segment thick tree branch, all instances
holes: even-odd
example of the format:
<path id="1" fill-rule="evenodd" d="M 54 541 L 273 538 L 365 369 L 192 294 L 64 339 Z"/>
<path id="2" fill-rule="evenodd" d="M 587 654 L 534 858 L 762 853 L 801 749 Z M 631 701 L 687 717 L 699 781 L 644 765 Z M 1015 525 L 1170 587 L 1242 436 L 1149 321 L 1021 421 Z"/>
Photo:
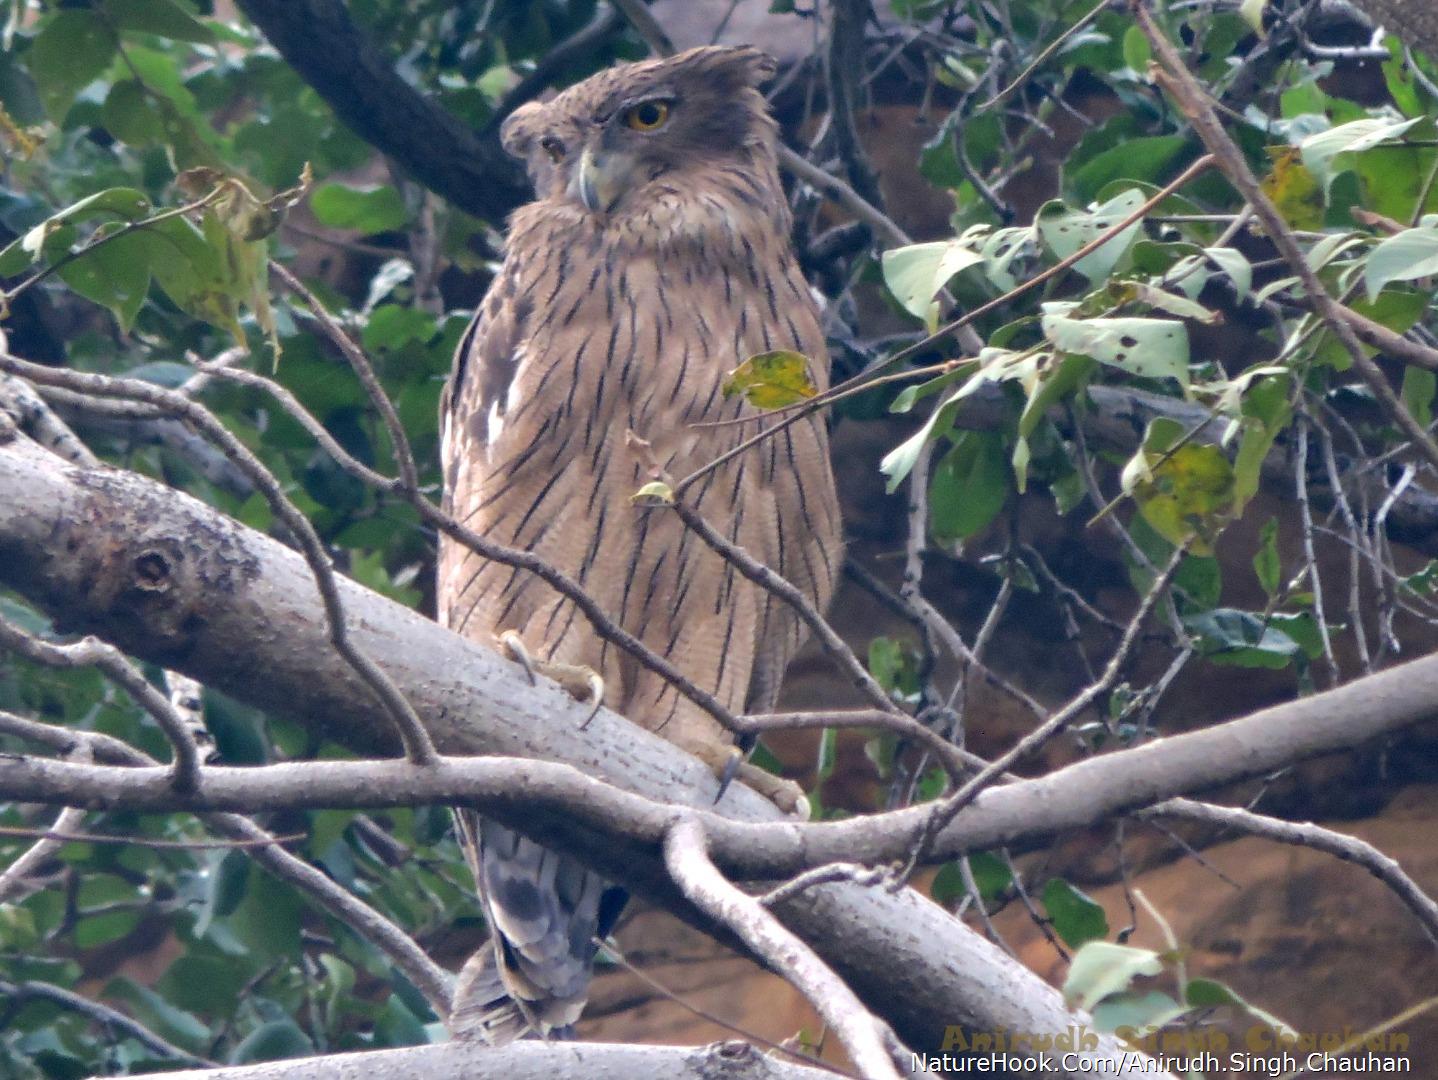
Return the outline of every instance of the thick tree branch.
<path id="1" fill-rule="evenodd" d="M 422 183 L 466 212 L 496 221 L 529 196 L 518 166 L 504 153 L 493 130 L 480 135 L 401 78 L 376 45 L 352 20 L 342 0 L 238 0 L 238 7 L 260 28 L 273 46 L 356 134 L 407 168 Z"/>
<path id="2" fill-rule="evenodd" d="M 350 1080 L 361 1076 L 369 1080 L 433 1080 L 437 1077 L 463 1077 L 467 1080 L 552 1080 L 561 1076 L 623 1077 L 627 1080 L 832 1080 L 833 1074 L 764 1055 L 747 1043 L 727 1042 L 698 1047 L 523 1041 L 504 1047 L 458 1042 L 403 1049 L 347 1054 L 218 1069 L 145 1074 L 133 1080 Z"/>
<path id="3" fill-rule="evenodd" d="M 364 754 L 394 751 L 394 731 L 368 689 L 332 648 L 308 567 L 298 554 L 181 494 L 132 473 L 71 468 L 25 439 L 0 444 L 0 579 L 52 614 L 60 628 L 96 632 L 133 654 L 193 675 L 252 704 L 292 717 Z M 603 709 L 580 735 L 588 710 L 551 683 L 532 688 L 515 665 L 342 578 L 339 588 L 352 612 L 355 637 L 414 703 L 437 745 L 445 753 L 510 755 L 564 762 L 654 800 L 712 807 L 718 782 L 698 760 Z M 933 903 L 910 891 L 894 894 L 840 882 L 812 888 L 778 906 L 776 913 L 914 1047 L 936 1048 L 949 1025 L 1043 1031 L 1086 1021 L 1065 1010 L 1057 992 L 1007 959 Z M 553 847 L 575 852 L 638 892 L 702 922 L 674 891 L 656 850 L 617 842 L 613 834 L 587 824 L 567 800 L 561 812 L 529 790 L 488 803 L 486 812 Z M 720 803 L 729 818 L 775 822 L 779 812 L 770 802 L 735 784 Z M 353 766 L 409 769 L 394 792 L 402 799 L 423 800 L 416 783 L 429 771 L 390 761 Z M 1125 1049 L 1105 1039 L 1092 1056 L 1118 1065 Z M 135 587 L 136 559 L 160 573 L 145 590 Z M 1004 793 L 992 790 L 964 813 L 965 822 Z M 202 792 L 213 777 L 242 771 L 202 769 Z M 66 766 L 26 760 L 20 768 Z M 854 860 L 852 851 L 822 862 Z"/>

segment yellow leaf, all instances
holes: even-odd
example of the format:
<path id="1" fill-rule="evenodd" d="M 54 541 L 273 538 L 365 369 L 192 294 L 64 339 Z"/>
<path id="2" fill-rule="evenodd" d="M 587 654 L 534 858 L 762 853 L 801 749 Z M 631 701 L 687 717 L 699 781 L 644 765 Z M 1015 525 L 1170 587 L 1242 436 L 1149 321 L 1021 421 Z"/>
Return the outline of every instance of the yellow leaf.
<path id="1" fill-rule="evenodd" d="M 1144 518 L 1163 537 L 1176 545 L 1192 540 L 1192 553 L 1202 556 L 1212 555 L 1212 542 L 1235 509 L 1234 471 L 1226 456 L 1216 446 L 1190 443 L 1164 454 L 1152 455 L 1147 475 L 1133 483 L 1132 493 Z M 1140 454 L 1150 455 L 1151 451 L 1141 449 Z"/>
<path id="2" fill-rule="evenodd" d="M 815 396 L 818 391 L 810 372 L 808 358 L 795 351 L 779 350 L 753 355 L 731 372 L 722 385 L 722 391 L 725 399 L 742 393 L 750 404 L 762 409 L 778 409 Z"/>
<path id="3" fill-rule="evenodd" d="M 1301 229 L 1321 229 L 1324 219 L 1324 207 L 1323 192 L 1317 180 L 1303 163 L 1299 149 L 1291 146 L 1267 148 L 1274 166 L 1261 183 L 1262 189 L 1276 205 L 1289 225 Z"/>
<path id="4" fill-rule="evenodd" d="M 631 495 L 631 501 L 637 504 L 646 505 L 672 505 L 674 501 L 673 491 L 669 484 L 662 481 L 652 481 L 643 486 Z"/>

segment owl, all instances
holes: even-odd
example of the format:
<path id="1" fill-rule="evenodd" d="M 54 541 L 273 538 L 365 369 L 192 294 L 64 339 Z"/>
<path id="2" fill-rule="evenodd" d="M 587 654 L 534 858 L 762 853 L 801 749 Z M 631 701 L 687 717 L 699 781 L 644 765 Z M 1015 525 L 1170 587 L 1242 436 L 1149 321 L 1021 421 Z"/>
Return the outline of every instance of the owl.
<path id="1" fill-rule="evenodd" d="M 736 713 L 772 710 L 785 667 L 803 640 L 794 611 L 744 578 L 664 507 L 638 507 L 631 496 L 650 479 L 653 463 L 678 478 L 702 468 L 757 430 L 763 413 L 721 389 L 727 374 L 751 355 L 781 349 L 803 353 L 820 388 L 826 386 L 828 362 L 818 309 L 790 248 L 790 221 L 776 166 L 777 128 L 757 87 L 775 71 L 772 59 L 752 47 L 710 47 L 608 69 L 546 101 L 517 109 L 501 128 L 505 150 L 524 161 L 537 197 L 511 217 L 504 262 L 458 348 L 441 409 L 446 507 L 458 520 L 501 543 L 529 551 L 570 575 L 621 625 Z M 492 933 L 489 945 L 465 968 L 452 1027 L 499 1043 L 528 1031 L 564 1034 L 583 1008 L 596 945 L 623 906 L 623 894 L 577 862 L 473 815 L 461 815 L 461 827 Z M 439 552 L 437 595 L 440 621 L 466 638 L 506 642 L 537 669 L 587 670 L 607 706 L 722 770 L 733 764 L 733 735 L 661 678 L 600 637 L 573 604 L 530 573 L 487 560 L 445 538 Z M 832 596 L 843 553 L 825 423 L 814 414 L 703 476 L 682 497 L 731 541 L 794 583 L 822 610 Z M 756 786 L 783 804 L 788 786 L 759 773 Z"/>

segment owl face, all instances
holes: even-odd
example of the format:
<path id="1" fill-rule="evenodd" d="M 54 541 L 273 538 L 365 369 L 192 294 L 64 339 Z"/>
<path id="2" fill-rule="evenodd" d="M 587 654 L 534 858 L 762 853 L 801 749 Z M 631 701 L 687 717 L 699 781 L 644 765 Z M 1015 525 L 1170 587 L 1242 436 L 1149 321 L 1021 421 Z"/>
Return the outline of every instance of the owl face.
<path id="1" fill-rule="evenodd" d="M 737 162 L 746 148 L 774 136 L 764 97 L 754 88 L 774 72 L 774 60 L 751 47 L 703 47 L 663 59 L 620 65 L 595 75 L 545 103 L 532 102 L 515 111 L 500 129 L 505 149 L 525 162 L 538 199 L 566 201 L 597 215 L 616 215 L 645 206 L 657 182 L 671 189 L 686 171 L 710 168 L 725 161 Z"/>

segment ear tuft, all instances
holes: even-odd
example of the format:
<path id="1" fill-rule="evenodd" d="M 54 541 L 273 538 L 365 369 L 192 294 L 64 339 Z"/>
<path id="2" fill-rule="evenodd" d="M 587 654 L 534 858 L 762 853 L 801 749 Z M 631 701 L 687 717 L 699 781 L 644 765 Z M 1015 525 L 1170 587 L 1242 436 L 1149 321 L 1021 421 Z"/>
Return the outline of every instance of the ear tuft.
<path id="1" fill-rule="evenodd" d="M 507 153 L 516 158 L 526 159 L 533 149 L 535 140 L 541 129 L 543 116 L 546 111 L 546 106 L 535 100 L 519 106 L 504 120 L 500 128 L 501 145 Z"/>
<path id="2" fill-rule="evenodd" d="M 738 46 L 701 46 L 676 55 L 672 60 L 680 68 L 692 66 L 691 70 L 706 71 L 734 79 L 741 85 L 755 87 L 772 78 L 777 70 L 777 62 L 774 57 L 753 46 L 742 45 Z"/>

